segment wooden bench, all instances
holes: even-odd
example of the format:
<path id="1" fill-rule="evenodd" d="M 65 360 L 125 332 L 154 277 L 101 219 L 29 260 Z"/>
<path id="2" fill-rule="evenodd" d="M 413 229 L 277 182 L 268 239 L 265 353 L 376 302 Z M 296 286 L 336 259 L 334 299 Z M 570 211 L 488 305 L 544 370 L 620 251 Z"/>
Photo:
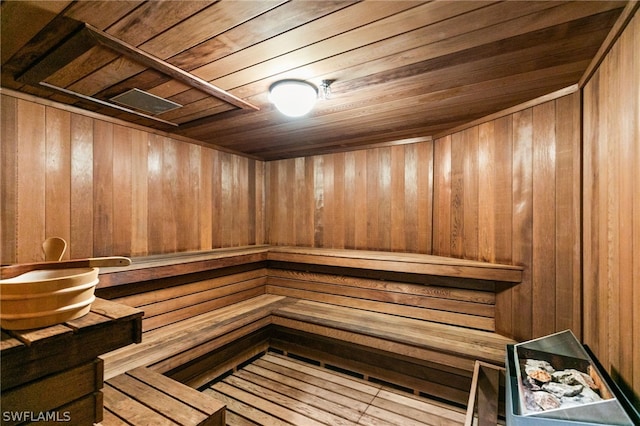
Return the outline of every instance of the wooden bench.
<path id="1" fill-rule="evenodd" d="M 503 364 L 506 343 L 514 342 L 495 333 L 495 291 L 497 282 L 517 283 L 522 277 L 522 268 L 422 255 L 345 250 L 261 246 L 154 258 L 135 262 L 130 268 L 120 272 L 110 272 L 101 293 L 118 302 L 144 310 L 142 343 L 104 355 L 106 380 L 141 365 L 196 387 L 270 347 L 319 359 L 419 391 L 462 403 L 467 400 L 475 359 Z"/>
<path id="2" fill-rule="evenodd" d="M 150 425 L 219 426 L 225 426 L 225 405 L 212 397 L 181 384 L 160 374 L 143 367 L 139 367 L 128 372 L 114 377 L 106 382 L 103 390 L 104 400 L 103 426 L 138 425 Z"/>

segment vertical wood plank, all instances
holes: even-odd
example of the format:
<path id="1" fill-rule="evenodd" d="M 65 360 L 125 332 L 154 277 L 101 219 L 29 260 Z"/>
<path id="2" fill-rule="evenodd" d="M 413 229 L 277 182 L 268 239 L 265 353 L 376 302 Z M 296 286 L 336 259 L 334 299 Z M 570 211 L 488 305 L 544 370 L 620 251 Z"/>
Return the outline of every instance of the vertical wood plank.
<path id="1" fill-rule="evenodd" d="M 114 205 L 112 222 L 113 224 L 113 243 L 109 250 L 111 255 L 126 255 L 131 253 L 132 203 L 133 199 L 132 174 L 132 129 L 122 126 L 115 126 L 113 130 L 113 151 L 112 155 L 113 177 L 113 201 Z"/>
<path id="2" fill-rule="evenodd" d="M 177 143 L 169 138 L 162 136 L 162 173 L 161 177 L 162 185 L 163 217 L 161 218 L 162 230 L 162 253 L 168 253 L 177 252 L 178 248 L 177 234 L 178 232 L 177 226 L 180 207 L 177 195 L 180 187 L 179 164 L 180 160 Z"/>
<path id="3" fill-rule="evenodd" d="M 345 157 L 344 153 L 332 154 L 333 164 L 333 201 L 333 223 L 332 227 L 333 231 L 332 241 L 333 247 L 340 248 L 345 248 L 345 199 L 344 195 L 345 191 L 344 176 L 345 167 L 344 163 Z"/>
<path id="4" fill-rule="evenodd" d="M 221 177 L 222 169 L 220 151 L 212 151 L 212 189 L 213 193 L 212 208 L 212 242 L 213 248 L 223 247 L 222 238 L 222 229 L 223 225 L 221 215 L 222 217 L 222 190 Z"/>
<path id="5" fill-rule="evenodd" d="M 462 132 L 458 132 L 451 136 L 451 218 L 450 222 L 451 230 L 451 246 L 449 251 L 443 254 L 459 258 L 462 258 L 464 254 L 464 226 L 465 222 L 464 217 L 464 163 L 465 155 L 464 136 Z"/>
<path id="6" fill-rule="evenodd" d="M 580 173 L 580 164 L 578 155 L 580 151 L 580 94 L 576 94 L 556 100 L 556 206 L 555 210 L 556 218 L 556 274 L 555 278 L 556 286 L 556 330 L 572 329 L 576 336 L 581 336 L 581 308 L 579 303 L 581 299 L 580 292 L 581 281 L 580 266 L 580 210 L 578 206 L 579 201 Z"/>
<path id="7" fill-rule="evenodd" d="M 325 204 L 324 193 L 324 156 L 319 155 L 311 157 L 310 165 L 312 165 L 313 175 L 313 186 L 314 212 L 314 230 L 313 247 L 322 247 L 323 245 L 325 228 L 324 215 Z"/>
<path id="8" fill-rule="evenodd" d="M 2 202 L 0 206 L 0 265 L 16 263 L 17 227 L 18 223 L 17 212 L 17 204 L 18 190 L 17 186 L 18 160 L 17 152 L 18 148 L 18 140 L 17 117 L 18 111 L 16 98 L 0 95 L 0 137 L 2 141 L 0 145 L 0 163 L 2 167 L 0 171 L 0 195 Z"/>
<path id="9" fill-rule="evenodd" d="M 633 199 L 633 270 L 633 295 L 631 302 L 634 307 L 640 306 L 640 195 L 637 190 L 640 186 L 640 173 L 636 172 L 633 186 L 636 190 Z M 640 310 L 636 308 L 633 312 L 632 320 L 633 328 L 633 362 L 633 377 L 627 379 L 632 385 L 635 395 L 640 395 Z M 640 93 L 634 99 L 634 106 L 631 113 L 637 117 L 630 142 L 635 140 L 636 144 L 632 143 L 634 154 L 634 170 L 640 169 L 640 146 L 637 142 L 640 137 L 640 105 Z M 640 19 L 636 16 L 633 21 L 632 30 L 627 36 L 631 38 L 630 47 L 626 51 L 637 52 L 640 47 Z M 630 83 L 631 87 L 640 87 L 640 55 L 631 55 L 633 60 L 630 74 L 633 78 Z M 640 406 L 640 397 L 636 397 L 634 403 L 636 407 Z"/>
<path id="10" fill-rule="evenodd" d="M 266 243 L 265 234 L 265 197 L 265 184 L 267 180 L 265 174 L 265 163 L 261 161 L 255 161 L 255 191 L 254 195 L 255 205 L 254 213 L 255 213 L 253 220 L 255 229 L 254 238 L 251 243 L 262 244 Z"/>
<path id="11" fill-rule="evenodd" d="M 132 130 L 131 139 L 131 181 L 132 191 L 131 196 L 132 200 L 131 211 L 131 247 L 130 254 L 133 256 L 141 256 L 148 254 L 148 213 L 149 209 L 148 200 L 148 182 L 147 178 L 148 174 L 148 135 L 139 130 Z"/>
<path id="12" fill-rule="evenodd" d="M 407 251 L 407 236 L 406 231 L 407 227 L 406 218 L 406 196 L 407 186 L 415 185 L 415 182 L 411 183 L 405 182 L 406 165 L 405 146 L 395 146 L 390 149 L 390 194 L 390 234 L 390 247 L 391 251 Z M 417 207 L 414 198 L 413 210 Z M 415 246 L 415 242 L 410 245 Z"/>
<path id="13" fill-rule="evenodd" d="M 200 178 L 199 185 L 200 191 L 199 196 L 200 200 L 199 207 L 199 234 L 200 240 L 199 245 L 202 250 L 208 250 L 213 248 L 212 239 L 212 202 L 213 194 L 212 181 L 213 165 L 212 150 L 208 148 L 202 148 L 200 160 Z"/>
<path id="14" fill-rule="evenodd" d="M 363 249 L 367 248 L 368 234 L 368 224 L 369 216 L 367 200 L 368 179 L 367 164 L 367 151 L 362 150 L 355 153 L 355 161 L 356 179 L 353 203 L 353 208 L 355 211 L 355 248 Z"/>
<path id="15" fill-rule="evenodd" d="M 556 165 L 555 144 L 555 102 L 549 102 L 533 107 L 533 168 L 535 176 L 533 183 L 533 258 L 532 262 L 533 274 L 533 336 L 541 336 L 553 333 L 555 329 L 555 267 L 555 169 Z"/>
<path id="16" fill-rule="evenodd" d="M 233 221 L 232 216 L 226 213 L 233 211 L 232 199 L 231 195 L 233 179 L 233 170 L 231 162 L 231 154 L 223 152 L 219 153 L 220 169 L 220 209 L 218 213 L 218 220 L 220 224 L 219 230 L 220 242 L 220 247 L 224 247 L 231 243 L 232 227 Z"/>
<path id="17" fill-rule="evenodd" d="M 405 147 L 402 153 L 404 166 L 402 176 L 398 176 L 394 179 L 402 179 L 404 191 L 402 199 L 403 224 L 399 226 L 396 222 L 394 225 L 394 233 L 399 232 L 403 233 L 404 244 L 398 244 L 396 239 L 392 240 L 395 246 L 401 245 L 405 247 L 396 250 L 405 250 L 411 252 L 419 252 L 420 248 L 421 238 L 419 224 L 419 217 L 425 214 L 424 205 L 418 194 L 420 186 L 426 186 L 429 182 L 421 182 L 418 177 L 419 163 L 418 152 L 419 144 L 410 144 Z M 400 174 L 401 171 L 397 165 L 394 173 Z M 392 163 L 397 164 L 395 158 Z"/>
<path id="18" fill-rule="evenodd" d="M 606 243 L 606 281 L 605 285 L 608 301 L 604 305 L 607 317 L 607 346 L 609 351 L 608 362 L 620 369 L 620 329 L 615 325 L 620 324 L 620 242 L 622 238 L 620 234 L 620 188 L 620 142 L 616 143 L 607 143 L 607 160 L 608 164 L 606 180 L 607 190 L 606 217 L 606 227 L 608 231 Z M 613 49 L 609 52 L 607 60 L 603 65 L 607 73 L 607 94 L 603 99 L 609 120 L 613 120 L 613 114 L 623 95 L 620 92 L 620 49 Z M 621 127 L 607 123 L 607 136 L 610 140 L 621 141 Z M 617 305 L 618 309 L 614 309 Z"/>
<path id="19" fill-rule="evenodd" d="M 597 208 L 599 192 L 598 185 L 597 134 L 596 130 L 599 119 L 599 112 L 596 101 L 599 72 L 598 70 L 584 90 L 583 125 L 583 195 L 582 199 L 583 227 L 583 297 L 582 309 L 583 313 L 583 338 L 596 353 L 600 352 L 597 329 L 598 321 L 597 315 L 598 309 L 597 293 L 598 275 L 598 269 L 594 267 L 597 263 L 599 241 L 598 234 L 599 228 L 595 225 L 598 221 L 599 212 Z"/>
<path id="20" fill-rule="evenodd" d="M 201 201 L 200 196 L 201 192 L 200 183 L 202 147 L 194 144 L 180 144 L 187 148 L 185 154 L 186 158 L 185 163 L 186 168 L 185 175 L 185 180 L 188 187 L 184 192 L 186 196 L 183 207 L 185 208 L 183 220 L 179 225 L 185 230 L 183 246 L 185 251 L 192 251 L 200 249 L 200 231 L 199 214 Z M 246 217 L 246 208 L 238 212 Z M 243 227 L 241 231 L 246 232 L 246 227 Z"/>
<path id="21" fill-rule="evenodd" d="M 367 190 L 366 195 L 366 203 L 367 243 L 365 247 L 374 247 L 378 245 L 379 237 L 379 206 L 380 202 L 379 185 L 380 180 L 379 157 L 379 149 L 366 150 L 366 186 Z"/>
<path id="22" fill-rule="evenodd" d="M 45 238 L 45 188 L 46 140 L 45 127 L 41 124 L 45 123 L 45 107 L 34 103 L 18 100 L 17 125 L 18 140 L 17 157 L 18 170 L 17 175 L 17 216 L 18 220 L 17 233 L 17 253 L 16 260 L 18 263 L 40 261 L 44 259 L 42 252 L 41 245 Z"/>
<path id="23" fill-rule="evenodd" d="M 429 141 L 418 144 L 418 222 L 418 252 L 429 254 L 433 252 L 433 245 L 432 241 L 433 237 L 434 193 L 434 141 Z"/>
<path id="24" fill-rule="evenodd" d="M 71 157 L 71 134 L 70 113 L 53 107 L 46 107 L 45 112 L 46 140 L 46 158 L 45 171 L 46 175 L 45 204 L 45 234 L 46 238 L 57 236 L 70 243 L 71 237 L 70 199 L 71 179 L 70 169 Z M 64 255 L 64 259 L 69 259 L 69 251 L 67 250 Z"/>
<path id="25" fill-rule="evenodd" d="M 392 205 L 392 198 L 391 194 L 393 189 L 391 181 L 392 177 L 391 166 L 391 147 L 379 148 L 378 165 L 379 169 L 378 174 L 378 195 L 377 199 L 378 205 L 378 246 L 380 250 L 391 251 L 391 210 L 396 207 Z"/>
<path id="26" fill-rule="evenodd" d="M 533 237 L 531 224 L 533 217 L 533 170 L 532 166 L 533 144 L 532 111 L 528 109 L 513 114 L 513 121 L 513 228 L 512 232 L 513 250 L 513 264 L 526 266 L 523 272 L 523 281 L 513 289 L 513 306 L 519 310 L 513 319 L 514 338 L 518 340 L 526 340 L 532 338 L 532 309 L 533 299 L 532 266 Z"/>
<path id="27" fill-rule="evenodd" d="M 113 245 L 113 196 L 114 192 L 113 177 L 113 124 L 102 121 L 96 121 L 94 128 L 94 254 L 97 256 L 107 256 L 112 254 L 111 249 Z"/>
<path id="28" fill-rule="evenodd" d="M 478 255 L 480 260 L 491 262 L 495 262 L 496 254 L 496 241 L 495 237 L 496 231 L 496 211 L 500 206 L 497 205 L 499 199 L 502 194 L 497 194 L 496 173 L 496 168 L 503 167 L 503 163 L 497 163 L 496 148 L 495 121 L 491 121 L 478 126 L 478 169 L 479 173 L 478 216 L 478 240 L 479 250 Z"/>
<path id="29" fill-rule="evenodd" d="M 433 250 L 435 255 L 448 255 L 450 251 L 451 226 L 452 184 L 451 157 L 451 141 L 452 137 L 450 135 L 434 141 L 434 195 L 433 218 Z"/>
<path id="30" fill-rule="evenodd" d="M 310 183 L 306 175 L 307 169 L 307 159 L 302 157 L 290 160 L 294 162 L 294 179 L 295 185 L 293 189 L 293 203 L 296 213 L 297 220 L 295 221 L 295 225 L 292 230 L 294 233 L 294 237 L 293 241 L 295 245 L 306 246 L 310 246 L 311 242 L 308 237 L 312 232 L 314 220 L 312 213 L 312 204 L 308 201 L 308 197 L 311 190 L 309 187 Z"/>
<path id="31" fill-rule="evenodd" d="M 74 113 L 71 117 L 71 189 L 70 202 L 71 220 L 70 239 L 68 249 L 71 258 L 85 258 L 94 256 L 93 245 L 94 234 L 93 229 L 94 206 L 93 177 L 94 160 L 93 155 L 94 123 L 92 119 Z"/>
<path id="32" fill-rule="evenodd" d="M 317 182 L 322 190 L 322 196 L 315 199 L 318 201 L 322 200 L 322 206 L 319 225 L 322 226 L 321 236 L 318 241 L 320 247 L 335 247 L 334 231 L 334 227 L 336 223 L 335 210 L 335 187 L 334 164 L 334 159 L 333 155 L 316 156 L 316 158 L 322 158 L 322 163 L 314 162 L 316 169 L 316 176 L 323 181 Z M 322 172 L 317 171 L 321 168 Z"/>
<path id="33" fill-rule="evenodd" d="M 631 37 L 632 32 L 626 34 L 618 40 L 619 48 L 613 50 L 618 53 L 616 67 L 618 71 L 618 76 L 614 90 L 619 94 L 617 107 L 620 111 L 635 114 L 636 120 L 622 119 L 618 125 L 617 139 L 621 142 L 617 146 L 619 162 L 616 167 L 618 171 L 619 199 L 618 207 L 619 227 L 618 261 L 619 266 L 618 275 L 619 296 L 617 303 L 620 308 L 618 312 L 617 333 L 615 345 L 619 348 L 619 357 L 617 372 L 620 376 L 632 383 L 633 373 L 634 368 L 639 369 L 640 365 L 633 366 L 633 346 L 640 341 L 640 337 L 634 339 L 634 332 L 640 336 L 640 330 L 634 330 L 633 315 L 634 308 L 633 301 L 634 286 L 633 265 L 634 249 L 633 242 L 634 216 L 628 212 L 634 212 L 634 193 L 640 192 L 640 187 L 634 187 L 634 182 L 632 170 L 636 170 L 640 164 L 634 161 L 634 146 L 638 145 L 636 129 L 640 120 L 640 110 L 637 106 L 640 102 L 640 90 L 628 90 L 626 85 L 635 81 L 637 88 L 640 81 L 634 73 L 640 70 L 633 67 L 634 55 L 624 55 L 624 52 L 634 52 L 633 48 L 635 43 Z M 612 285 L 617 285 L 615 280 Z"/>
<path id="34" fill-rule="evenodd" d="M 354 151 L 344 153 L 344 171 L 343 176 L 344 190 L 343 192 L 345 201 L 344 208 L 344 247 L 348 249 L 356 249 L 356 209 L 355 205 L 356 195 L 356 159 Z"/>
<path id="35" fill-rule="evenodd" d="M 512 263 L 512 253 L 513 205 L 513 194 L 512 190 L 513 172 L 513 157 L 512 153 L 513 139 L 512 125 L 513 121 L 511 116 L 496 119 L 493 126 L 493 156 L 490 161 L 495 162 L 494 175 L 494 215 L 493 219 L 494 227 L 494 261 L 501 263 Z M 514 311 L 519 304 L 513 301 L 514 294 L 513 285 L 501 285 L 497 288 L 496 301 L 496 331 L 508 336 L 513 336 L 515 332 L 513 318 L 519 314 Z"/>
<path id="36" fill-rule="evenodd" d="M 478 140 L 478 126 L 473 126 L 463 132 L 463 141 L 464 146 L 463 151 L 464 164 L 463 169 L 463 224 L 462 228 L 464 235 L 462 242 L 463 257 L 471 259 L 478 259 L 479 234 L 478 221 L 478 209 L 480 172 L 478 168 L 478 157 L 479 153 Z M 483 185 L 486 183 L 483 178 Z"/>
<path id="37" fill-rule="evenodd" d="M 163 192 L 163 138 L 157 135 L 150 135 L 148 149 L 148 175 L 147 179 L 148 189 L 148 246 L 149 254 L 154 254 L 163 253 L 163 224 L 164 210 L 168 207 L 164 205 Z"/>

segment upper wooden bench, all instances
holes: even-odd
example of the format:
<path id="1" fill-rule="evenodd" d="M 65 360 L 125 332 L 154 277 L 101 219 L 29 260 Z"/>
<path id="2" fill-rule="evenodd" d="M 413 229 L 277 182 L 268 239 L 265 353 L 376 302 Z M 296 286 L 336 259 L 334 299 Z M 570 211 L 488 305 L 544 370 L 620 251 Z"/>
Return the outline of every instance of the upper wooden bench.
<path id="1" fill-rule="evenodd" d="M 495 333 L 495 282 L 520 282 L 523 268 L 416 254 L 287 247 L 254 246 L 198 253 L 135 259 L 131 266 L 119 271 L 106 269 L 101 276 L 100 292 L 102 296 L 143 310 L 143 342 L 105 355 L 105 379 L 145 365 L 158 372 L 168 373 L 187 365 L 190 372 L 176 375 L 195 387 L 214 377 L 193 373 L 207 354 L 252 334 L 262 349 L 275 345 L 287 351 L 297 349 L 306 356 L 325 355 L 313 350 L 312 336 L 324 340 L 323 347 L 352 351 L 355 346 L 397 357 L 425 367 L 427 377 L 445 369 L 447 373 L 426 381 L 435 385 L 436 394 L 458 401 L 466 400 L 475 359 L 501 364 L 504 359 L 504 347 L 513 341 Z M 449 381 L 462 377 L 456 392 L 438 392 L 438 387 L 446 388 Z M 338 363 L 350 357 L 336 355 L 333 359 Z M 294 342 L 309 342 L 305 347 Z M 246 349 L 246 356 L 256 353 Z"/>

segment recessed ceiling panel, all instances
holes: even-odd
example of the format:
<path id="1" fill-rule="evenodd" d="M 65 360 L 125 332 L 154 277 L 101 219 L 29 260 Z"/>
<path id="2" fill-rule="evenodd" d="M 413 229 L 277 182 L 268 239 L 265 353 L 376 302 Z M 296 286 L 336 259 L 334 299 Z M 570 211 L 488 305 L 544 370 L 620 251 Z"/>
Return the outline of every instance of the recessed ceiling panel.
<path id="1" fill-rule="evenodd" d="M 182 107 L 182 105 L 136 88 L 134 88 L 112 98 L 111 101 L 119 104 L 154 115 L 159 114 Z"/>

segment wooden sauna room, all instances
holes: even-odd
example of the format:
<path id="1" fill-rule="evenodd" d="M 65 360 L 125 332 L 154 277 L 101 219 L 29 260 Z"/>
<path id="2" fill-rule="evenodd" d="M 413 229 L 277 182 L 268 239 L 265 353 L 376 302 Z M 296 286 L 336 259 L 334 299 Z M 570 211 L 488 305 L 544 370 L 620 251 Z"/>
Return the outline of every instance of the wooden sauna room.
<path id="1" fill-rule="evenodd" d="M 280 0 L 158 1 L 1 1 L 0 216 L 1 424 L 144 425 L 389 425 L 633 425 L 640 421 L 640 5 L 637 1 L 482 1 Z"/>

